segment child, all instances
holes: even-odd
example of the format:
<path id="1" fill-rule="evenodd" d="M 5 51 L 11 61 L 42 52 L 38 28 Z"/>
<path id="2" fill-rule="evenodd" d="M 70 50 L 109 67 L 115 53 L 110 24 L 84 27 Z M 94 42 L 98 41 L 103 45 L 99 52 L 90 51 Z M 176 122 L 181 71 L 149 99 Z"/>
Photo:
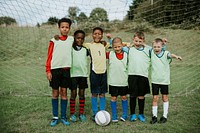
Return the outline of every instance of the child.
<path id="1" fill-rule="evenodd" d="M 77 86 L 79 89 L 79 93 L 78 91 L 79 99 L 79 119 L 82 121 L 86 121 L 86 118 L 84 114 L 85 96 L 85 89 L 88 88 L 87 80 L 88 74 L 88 60 L 87 56 L 89 55 L 88 50 L 81 45 L 83 44 L 85 37 L 85 32 L 81 30 L 77 30 L 74 34 L 74 40 L 72 54 L 72 66 L 70 70 L 71 77 L 72 83 L 71 89 L 70 106 L 70 113 L 71 117 L 70 118 L 73 122 L 77 121 L 76 118 L 75 112 L 75 108 L 77 92 Z"/>
<path id="2" fill-rule="evenodd" d="M 161 91 L 163 103 L 163 115 L 160 119 L 159 123 L 163 123 L 167 122 L 167 117 L 169 104 L 168 97 L 168 86 L 170 83 L 170 68 L 169 63 L 171 62 L 171 58 L 175 58 L 181 60 L 183 59 L 181 57 L 174 54 L 170 54 L 169 51 L 162 50 L 163 46 L 163 40 L 157 37 L 153 43 L 153 50 L 151 53 L 152 71 L 151 80 L 152 78 L 152 92 L 153 96 L 152 107 L 152 112 L 153 116 L 151 121 L 149 122 L 152 124 L 156 123 L 157 121 L 157 116 L 158 104 L 157 106 L 158 100 L 159 90 Z"/>
<path id="3" fill-rule="evenodd" d="M 52 88 L 52 109 L 53 117 L 50 123 L 51 126 L 55 126 L 58 122 L 58 101 L 59 93 L 61 98 L 60 104 L 61 108 L 61 122 L 65 125 L 70 125 L 70 124 L 67 120 L 66 116 L 67 100 L 67 89 L 70 85 L 70 70 L 72 57 L 71 56 L 71 48 L 74 40 L 72 36 L 68 36 L 68 32 L 70 31 L 71 24 L 71 20 L 66 18 L 63 18 L 58 21 L 58 26 L 60 33 L 60 35 L 59 40 L 54 39 L 54 38 L 50 41 L 48 49 L 48 56 L 46 62 L 46 74 L 47 78 L 49 81 Z"/>
<path id="4" fill-rule="evenodd" d="M 127 117 L 128 101 L 126 95 L 128 91 L 128 82 L 127 63 L 127 53 L 123 52 L 122 49 L 123 46 L 121 38 L 117 37 L 112 40 L 112 46 L 114 51 L 111 51 L 107 53 L 107 56 L 109 60 L 109 72 L 108 76 L 109 88 L 109 94 L 111 94 L 111 99 L 110 104 L 112 111 L 112 122 L 118 122 L 117 109 L 117 96 L 119 95 L 121 96 L 122 106 L 123 115 L 119 118 L 123 121 L 124 121 L 128 118 Z"/>
<path id="5" fill-rule="evenodd" d="M 130 110 L 131 114 L 130 117 L 130 121 L 135 121 L 137 118 L 135 111 L 136 105 L 136 101 L 138 98 L 139 113 L 138 118 L 141 122 L 145 122 L 144 110 L 145 102 L 145 94 L 146 94 L 150 93 L 150 89 L 148 77 L 150 63 L 149 48 L 145 46 L 144 42 L 145 40 L 144 33 L 142 32 L 136 32 L 133 38 L 133 47 L 131 47 L 129 48 L 128 57 L 128 81 L 130 97 Z"/>
<path id="6" fill-rule="evenodd" d="M 90 54 L 91 58 L 91 62 L 90 79 L 90 87 L 92 95 L 91 101 L 93 114 L 91 118 L 94 121 L 95 116 L 98 111 L 98 105 L 97 98 L 99 95 L 100 103 L 100 110 L 105 110 L 106 104 L 105 93 L 107 93 L 107 82 L 106 63 L 106 54 L 105 47 L 102 43 L 101 39 L 103 38 L 103 29 L 99 27 L 97 27 L 93 29 L 92 38 L 93 36 L 93 42 L 84 44 L 85 47 L 89 49 Z"/>

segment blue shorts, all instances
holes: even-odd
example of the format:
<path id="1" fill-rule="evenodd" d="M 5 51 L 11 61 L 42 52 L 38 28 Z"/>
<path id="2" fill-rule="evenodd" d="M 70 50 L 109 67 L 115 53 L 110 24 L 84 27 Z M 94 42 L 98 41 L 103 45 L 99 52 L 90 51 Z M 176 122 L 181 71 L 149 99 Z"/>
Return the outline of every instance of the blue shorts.
<path id="1" fill-rule="evenodd" d="M 52 76 L 52 80 L 50 81 L 50 85 L 52 88 L 53 89 L 59 89 L 59 87 L 65 88 L 69 88 L 71 85 L 70 73 L 70 69 L 67 69 L 59 68 L 57 69 L 52 69 L 51 72 Z"/>
<path id="2" fill-rule="evenodd" d="M 91 93 L 94 94 L 103 94 L 107 93 L 107 74 L 106 72 L 102 74 L 97 74 L 92 70 L 91 69 L 90 76 L 90 85 Z"/>

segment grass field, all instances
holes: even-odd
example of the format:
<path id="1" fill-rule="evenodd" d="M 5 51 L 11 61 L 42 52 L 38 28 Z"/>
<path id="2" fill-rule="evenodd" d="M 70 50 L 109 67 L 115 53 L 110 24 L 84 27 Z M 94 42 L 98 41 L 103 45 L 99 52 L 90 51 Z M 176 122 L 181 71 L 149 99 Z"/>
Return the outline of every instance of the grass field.
<path id="1" fill-rule="evenodd" d="M 134 122 L 126 121 L 127 122 L 110 123 L 110 125 L 103 127 L 98 126 L 89 119 L 91 115 L 90 92 L 88 88 L 86 91 L 86 101 L 85 112 L 88 120 L 83 123 L 79 121 L 68 126 L 67 127 L 59 123 L 56 127 L 50 127 L 49 124 L 51 117 L 51 88 L 49 88 L 45 73 L 45 63 L 47 52 L 48 42 L 52 35 L 57 34 L 56 29 L 52 31 L 53 27 L 45 28 L 20 28 L 14 27 L 2 28 L 1 26 L 0 31 L 1 36 L 0 41 L 0 122 L 0 133 L 63 133 L 70 132 L 75 133 L 81 132 L 85 133 L 92 132 L 104 132 L 113 133 L 111 132 L 130 133 L 134 132 L 175 133 L 200 132 L 200 61 L 200 31 L 194 30 L 180 30 L 160 29 L 156 29 L 151 33 L 146 33 L 146 42 L 149 44 L 156 37 L 166 37 L 169 41 L 167 48 L 171 53 L 174 53 L 183 56 L 183 61 L 182 62 L 174 60 L 171 64 L 171 80 L 169 100 L 170 102 L 168 120 L 167 124 L 157 124 L 153 125 L 149 124 L 151 117 L 151 102 L 152 96 L 147 94 L 146 98 L 145 113 L 147 120 L 145 124 L 138 121 Z M 129 32 L 122 31 L 117 33 L 112 33 L 113 35 L 122 37 L 123 41 L 130 42 L 133 34 Z M 162 114 L 162 103 L 160 98 L 158 113 L 159 118 Z M 107 110 L 111 112 L 109 101 L 110 96 L 107 94 Z M 121 105 L 119 100 L 118 109 L 118 114 L 120 117 Z M 86 41 L 90 41 L 91 37 L 88 36 Z M 69 111 L 69 105 L 67 110 Z"/>

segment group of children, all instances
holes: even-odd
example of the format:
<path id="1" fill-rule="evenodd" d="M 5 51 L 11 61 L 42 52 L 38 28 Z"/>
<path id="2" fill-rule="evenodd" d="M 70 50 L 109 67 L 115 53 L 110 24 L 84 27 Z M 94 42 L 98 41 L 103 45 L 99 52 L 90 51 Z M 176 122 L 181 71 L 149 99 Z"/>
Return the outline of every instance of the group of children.
<path id="1" fill-rule="evenodd" d="M 122 112 L 120 120 L 125 121 L 128 119 L 128 103 L 127 94 L 130 94 L 130 121 L 134 121 L 138 119 L 143 122 L 145 122 L 144 110 L 145 102 L 145 95 L 150 93 L 150 89 L 148 77 L 149 77 L 149 70 L 151 67 L 152 95 L 153 93 L 152 112 L 152 119 L 149 123 L 153 124 L 157 122 L 157 114 L 158 106 L 157 106 L 159 91 L 161 91 L 163 102 L 163 108 L 164 112 L 159 122 L 164 124 L 167 120 L 168 106 L 169 106 L 168 97 L 168 86 L 170 83 L 170 72 L 169 65 L 171 58 L 176 58 L 181 60 L 182 58 L 173 54 L 170 54 L 163 46 L 163 40 L 159 38 L 155 39 L 153 43 L 152 48 L 144 44 L 145 38 L 143 32 L 135 32 L 133 39 L 133 44 L 128 47 L 123 45 L 122 39 L 118 37 L 111 39 L 110 37 L 111 46 L 113 50 L 106 52 L 107 46 L 104 40 L 102 42 L 103 34 L 103 29 L 99 27 L 94 28 L 92 34 L 93 42 L 89 43 L 84 43 L 85 35 L 84 31 L 78 30 L 74 33 L 74 37 L 68 35 L 72 23 L 70 19 L 63 18 L 58 21 L 58 26 L 60 33 L 60 37 L 55 37 L 49 42 L 48 55 L 46 63 L 46 75 L 52 89 L 52 111 L 53 117 L 50 123 L 51 126 L 55 126 L 58 122 L 58 113 L 59 93 L 60 95 L 60 108 L 61 116 L 60 121 L 65 125 L 70 125 L 70 124 L 66 117 L 66 112 L 68 100 L 67 95 L 67 88 L 71 89 L 70 104 L 70 120 L 74 122 L 77 121 L 77 117 L 75 109 L 76 104 L 77 88 L 79 88 L 79 119 L 83 121 L 87 120 L 84 114 L 85 96 L 85 89 L 88 88 L 87 80 L 88 74 L 88 55 L 91 59 L 89 79 L 90 79 L 90 87 L 92 96 L 91 99 L 91 105 L 93 114 L 91 118 L 94 121 L 96 113 L 100 110 L 106 110 L 106 99 L 105 95 L 108 91 L 108 84 L 109 86 L 109 94 L 111 95 L 110 104 L 112 112 L 112 122 L 118 122 L 117 103 L 117 97 L 120 96 L 122 107 Z M 139 111 L 139 115 L 137 116 L 135 111 L 136 109 L 136 101 L 138 101 Z M 106 60 L 108 60 L 108 77 L 107 75 Z"/>

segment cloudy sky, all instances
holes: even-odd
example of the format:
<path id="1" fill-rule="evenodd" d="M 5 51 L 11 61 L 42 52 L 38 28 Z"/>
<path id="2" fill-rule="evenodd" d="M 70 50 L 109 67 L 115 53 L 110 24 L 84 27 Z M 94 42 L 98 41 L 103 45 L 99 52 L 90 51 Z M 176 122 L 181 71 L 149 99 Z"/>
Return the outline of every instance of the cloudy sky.
<path id="1" fill-rule="evenodd" d="M 110 20 L 118 19 L 122 20 L 127 13 L 127 11 L 132 2 L 132 0 L 0 0 L 0 16 L 8 16 L 16 19 L 17 23 L 20 25 L 35 25 L 38 23 L 46 22 L 47 21 L 49 17 L 54 17 L 61 18 L 67 15 L 68 13 L 68 8 L 73 6 L 77 6 L 80 10 L 80 12 L 84 12 L 88 17 L 94 8 L 99 7 L 103 8 L 107 11 L 109 19 Z"/>

